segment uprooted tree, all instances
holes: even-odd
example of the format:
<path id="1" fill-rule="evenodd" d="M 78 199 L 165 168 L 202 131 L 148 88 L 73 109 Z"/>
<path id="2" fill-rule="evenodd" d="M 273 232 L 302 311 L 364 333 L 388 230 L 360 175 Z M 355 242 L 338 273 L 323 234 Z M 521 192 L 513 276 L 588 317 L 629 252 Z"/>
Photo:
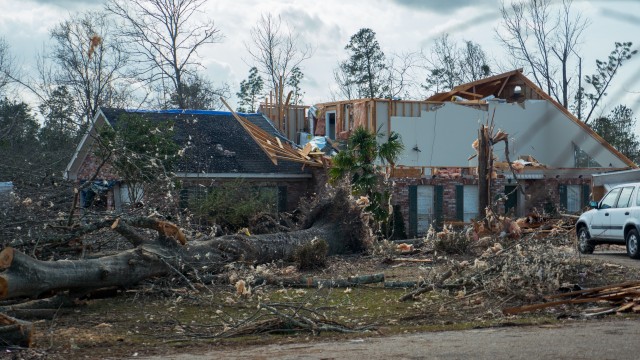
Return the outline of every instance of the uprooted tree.
<path id="1" fill-rule="evenodd" d="M 170 222 L 148 217 L 119 217 L 109 218 L 76 229 L 64 237 L 75 238 L 106 228 L 113 230 L 131 243 L 133 248 L 113 255 L 89 259 L 58 261 L 41 261 L 10 247 L 5 248 L 0 254 L 0 299 L 5 299 L 25 296 L 36 297 L 48 291 L 71 290 L 78 294 L 85 294 L 93 290 L 113 286 L 128 286 L 147 278 L 176 272 L 182 274 L 185 280 L 189 278 L 198 280 L 206 274 L 215 274 L 220 272 L 226 264 L 235 261 L 251 263 L 264 263 L 281 259 L 291 259 L 297 248 L 318 238 L 327 241 L 329 254 L 357 253 L 366 249 L 371 241 L 366 215 L 361 212 L 361 207 L 355 204 L 345 188 L 330 189 L 324 197 L 316 199 L 306 211 L 307 215 L 298 230 L 269 234 L 253 235 L 235 234 L 189 242 L 180 228 Z M 155 230 L 155 236 L 139 229 Z"/>
<path id="2" fill-rule="evenodd" d="M 170 222 L 148 217 L 113 217 L 80 227 L 64 235 L 64 239 L 76 239 L 102 229 L 110 229 L 126 239 L 134 247 L 113 255 L 87 259 L 56 261 L 41 261 L 8 246 L 0 254 L 0 299 L 33 298 L 52 293 L 64 294 L 65 300 L 80 298 L 100 289 L 131 286 L 147 278 L 176 274 L 187 283 L 208 281 L 223 270 L 225 265 L 237 261 L 254 264 L 291 259 L 298 248 L 320 238 L 328 243 L 328 254 L 358 253 L 366 249 L 372 238 L 368 225 L 367 216 L 349 195 L 349 189 L 335 187 L 303 208 L 306 215 L 298 230 L 252 236 L 239 234 L 189 241 L 180 228 Z M 13 323 L 13 328 L 26 336 L 31 334 Z M 16 343 L 29 342 L 16 334 Z"/>

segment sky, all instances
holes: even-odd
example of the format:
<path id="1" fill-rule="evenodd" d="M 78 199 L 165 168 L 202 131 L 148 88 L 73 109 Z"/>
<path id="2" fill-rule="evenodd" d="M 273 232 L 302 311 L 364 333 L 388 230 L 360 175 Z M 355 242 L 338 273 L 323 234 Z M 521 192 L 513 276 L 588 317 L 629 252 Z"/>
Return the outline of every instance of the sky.
<path id="1" fill-rule="evenodd" d="M 214 83 L 227 82 L 233 93 L 238 91 L 240 81 L 247 78 L 249 69 L 253 64 L 245 48 L 250 39 L 250 30 L 257 22 L 262 14 L 269 13 L 280 17 L 293 28 L 303 42 L 310 44 L 314 49 L 312 57 L 302 63 L 304 102 L 310 104 L 333 100 L 333 69 L 349 56 L 345 48 L 352 34 L 365 27 L 373 29 L 385 54 L 428 51 L 436 38 L 446 31 L 456 40 L 470 40 L 480 44 L 490 57 L 503 66 L 492 70 L 497 73 L 511 70 L 507 56 L 496 38 L 495 30 L 500 24 L 499 0 L 315 0 L 208 0 L 203 8 L 203 16 L 211 18 L 224 36 L 222 43 L 209 45 L 200 52 L 205 73 Z M 11 53 L 22 67 L 23 74 L 32 71 L 36 56 L 47 45 L 51 28 L 76 11 L 99 11 L 106 0 L 0 0 L 0 37 L 4 37 L 11 47 Z M 578 48 L 583 60 L 583 75 L 594 73 L 596 59 L 605 59 L 614 46 L 614 42 L 633 41 L 636 49 L 640 43 L 640 15 L 640 0 L 615 1 L 611 0 L 597 0 L 585 1 L 575 0 L 574 6 L 590 23 Z M 617 104 L 626 104 L 640 115 L 640 55 L 622 68 L 606 100 L 605 113 Z"/>

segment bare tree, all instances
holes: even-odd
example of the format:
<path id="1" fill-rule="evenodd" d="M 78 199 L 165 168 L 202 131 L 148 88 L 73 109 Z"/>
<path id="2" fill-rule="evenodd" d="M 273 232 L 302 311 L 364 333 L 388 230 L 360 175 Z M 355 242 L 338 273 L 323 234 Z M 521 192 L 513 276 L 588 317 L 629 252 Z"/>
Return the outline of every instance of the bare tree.
<path id="1" fill-rule="evenodd" d="M 566 108 L 568 107 L 570 98 L 571 62 L 576 55 L 575 50 L 588 23 L 579 13 L 574 14 L 571 9 L 573 0 L 563 0 L 558 11 L 553 11 L 552 0 L 532 0 L 528 1 L 518 1 L 508 5 L 503 2 L 500 9 L 503 20 L 500 28 L 496 31 L 498 38 L 511 56 L 521 65 L 527 66 L 537 84 Z"/>
<path id="2" fill-rule="evenodd" d="M 116 15 L 123 20 L 122 35 L 129 40 L 131 45 L 130 52 L 138 62 L 137 76 L 144 82 L 149 83 L 168 81 L 173 89 L 167 89 L 163 86 L 165 94 L 175 93 L 178 107 L 183 109 L 187 106 L 184 87 L 187 74 L 202 66 L 198 58 L 198 52 L 205 45 L 219 42 L 223 39 L 219 29 L 214 26 L 213 20 L 209 19 L 203 22 L 196 22 L 196 18 L 206 0 L 109 0 L 106 7 L 108 11 Z"/>
<path id="3" fill-rule="evenodd" d="M 4 91 L 7 85 L 11 82 L 12 76 L 14 69 L 14 61 L 10 54 L 10 49 L 8 44 L 5 39 L 0 37 L 0 96 L 4 96 Z"/>
<path id="4" fill-rule="evenodd" d="M 91 120 L 100 106 L 109 105 L 113 98 L 117 97 L 117 81 L 121 78 L 121 73 L 127 64 L 127 57 L 113 33 L 113 24 L 104 13 L 87 12 L 64 21 L 53 28 L 50 34 L 54 42 L 50 54 L 46 55 L 53 63 L 53 69 L 47 69 L 45 63 L 40 63 L 41 81 L 44 85 L 42 89 L 51 89 L 45 84 L 52 82 L 59 86 L 65 86 L 78 104 L 78 108 L 81 116 L 86 122 Z M 50 72 L 51 78 L 47 77 Z"/>
<path id="5" fill-rule="evenodd" d="M 462 55 L 462 58 L 459 64 L 461 71 L 461 77 L 463 82 L 470 82 L 481 79 L 490 75 L 491 73 L 491 69 L 486 54 L 479 44 L 469 41 L 465 41 L 464 46 L 461 51 Z"/>
<path id="6" fill-rule="evenodd" d="M 438 37 L 428 54 L 422 54 L 428 74 L 425 84 L 422 85 L 423 88 L 437 93 L 438 92 L 449 90 L 460 84 L 477 80 L 490 75 L 491 71 L 488 58 L 481 46 L 471 41 L 464 41 L 463 46 L 459 46 L 456 42 L 452 41 L 449 34 L 445 33 Z"/>
<path id="7" fill-rule="evenodd" d="M 358 90 L 356 85 L 349 80 L 349 74 L 346 69 L 338 64 L 338 66 L 334 69 L 333 73 L 334 81 L 337 86 L 337 90 L 331 90 L 332 101 L 337 101 L 346 99 L 348 100 L 355 99 L 357 95 Z"/>
<path id="8" fill-rule="evenodd" d="M 438 92 L 451 89 L 460 83 L 460 75 L 457 67 L 460 57 L 455 45 L 450 39 L 450 34 L 444 33 L 436 39 L 434 44 L 430 51 L 430 55 L 424 56 L 428 65 L 427 68 L 429 74 L 426 83 L 424 87 L 432 90 Z"/>
<path id="9" fill-rule="evenodd" d="M 414 73 L 418 60 L 418 53 L 408 52 L 410 53 L 395 53 L 390 55 L 387 59 L 386 69 L 387 71 L 387 80 L 388 97 L 392 99 L 400 97 L 410 98 L 416 85 L 416 77 Z"/>
<path id="10" fill-rule="evenodd" d="M 312 49 L 310 45 L 301 43 L 300 36 L 287 23 L 283 29 L 281 18 L 269 14 L 263 15 L 256 26 L 251 29 L 251 42 L 244 45 L 261 72 L 266 75 L 268 87 L 274 92 L 274 102 L 278 109 L 278 121 L 282 121 L 287 94 L 285 89 L 295 68 L 300 69 L 300 64 L 312 55 Z"/>

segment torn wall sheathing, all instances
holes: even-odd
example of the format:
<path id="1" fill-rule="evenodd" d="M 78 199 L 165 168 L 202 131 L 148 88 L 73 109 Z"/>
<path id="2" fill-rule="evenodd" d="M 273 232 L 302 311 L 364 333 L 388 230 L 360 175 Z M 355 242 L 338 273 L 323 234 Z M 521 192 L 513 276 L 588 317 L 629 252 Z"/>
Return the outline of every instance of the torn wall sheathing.
<path id="1" fill-rule="evenodd" d="M 530 156 L 538 161 L 540 167 L 525 167 L 517 172 L 517 176 L 525 186 L 525 194 L 513 193 L 510 199 L 504 200 L 503 196 L 514 188 L 516 183 L 509 169 L 496 169 L 491 191 L 494 199 L 498 199 L 496 212 L 515 211 L 519 215 L 536 209 L 540 211 L 570 207 L 574 209 L 586 206 L 591 193 L 591 173 L 638 167 L 633 162 L 614 148 L 523 75 L 520 69 L 458 86 L 451 91 L 435 95 L 423 101 L 415 101 L 380 99 L 362 99 L 321 104 L 315 105 L 321 119 L 327 111 L 336 112 L 336 127 L 345 139 L 354 127 L 356 114 L 365 120 L 360 122 L 366 129 L 388 134 L 393 130 L 401 134 L 405 149 L 395 168 L 387 170 L 393 181 L 394 202 L 400 206 L 409 234 L 415 235 L 426 229 L 418 229 L 417 224 L 425 224 L 424 211 L 432 211 L 432 220 L 457 220 L 460 216 L 464 195 L 457 190 L 478 185 L 475 160 L 468 160 L 475 152 L 471 145 L 478 137 L 479 124 L 494 123 L 496 131 L 500 129 L 508 133 L 511 161 L 523 156 Z M 504 161 L 504 143 L 500 142 L 492 149 L 498 161 Z M 589 167 L 598 162 L 598 168 L 585 168 L 580 153 L 590 158 Z M 432 192 L 426 203 L 420 196 L 428 190 Z"/>

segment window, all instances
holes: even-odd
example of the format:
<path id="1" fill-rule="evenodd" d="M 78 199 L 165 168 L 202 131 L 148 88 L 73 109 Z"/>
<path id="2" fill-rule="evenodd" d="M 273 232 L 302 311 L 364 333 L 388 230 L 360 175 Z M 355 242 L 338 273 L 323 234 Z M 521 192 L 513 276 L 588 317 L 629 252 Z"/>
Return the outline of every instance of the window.
<path id="1" fill-rule="evenodd" d="M 582 207 L 581 194 L 581 185 L 567 185 L 567 199 L 566 210 L 570 213 L 575 213 L 580 211 Z"/>
<path id="2" fill-rule="evenodd" d="M 622 208 L 629 207 L 632 193 L 634 188 L 632 187 L 624 187 L 621 192 L 617 204 L 616 208 Z"/>
<path id="3" fill-rule="evenodd" d="M 326 127 L 325 136 L 333 140 L 337 139 L 336 138 L 336 113 L 335 111 L 331 111 L 326 113 Z"/>
<path id="4" fill-rule="evenodd" d="M 459 207 L 458 219 L 466 222 L 470 222 L 478 217 L 478 200 L 479 194 L 477 185 L 460 185 L 457 187 L 457 191 L 462 191 L 462 195 L 457 195 L 459 201 L 456 206 Z M 462 202 L 460 205 L 460 201 Z"/>
<path id="5" fill-rule="evenodd" d="M 426 234 L 428 230 L 434 219 L 434 187 L 427 185 L 421 185 L 417 187 L 417 214 L 418 230 L 418 234 Z"/>
<path id="6" fill-rule="evenodd" d="M 119 199 L 121 204 L 125 204 L 129 205 L 138 203 L 142 201 L 144 193 L 142 184 L 136 184 L 132 185 L 122 184 L 120 187 Z"/>
<path id="7" fill-rule="evenodd" d="M 614 207 L 615 204 L 619 194 L 621 190 L 621 188 L 617 188 L 612 190 L 602 199 L 602 200 L 600 204 L 600 208 L 607 209 L 605 208 L 610 208 Z"/>
<path id="8" fill-rule="evenodd" d="M 573 143 L 574 147 L 574 160 L 576 168 L 591 168 L 602 167 L 602 166 L 577 145 Z"/>

